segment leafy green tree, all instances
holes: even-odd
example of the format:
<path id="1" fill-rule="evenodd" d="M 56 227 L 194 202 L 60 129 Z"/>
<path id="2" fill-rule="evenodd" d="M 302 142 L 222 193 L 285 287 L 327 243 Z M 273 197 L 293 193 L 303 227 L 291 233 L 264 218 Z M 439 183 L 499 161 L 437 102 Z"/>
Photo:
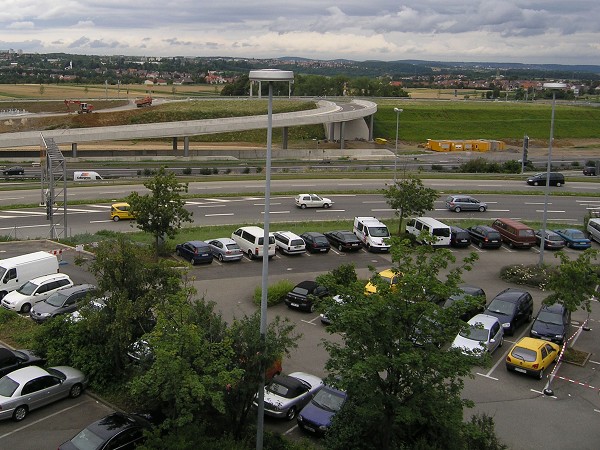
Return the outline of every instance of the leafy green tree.
<path id="1" fill-rule="evenodd" d="M 438 194 L 436 190 L 424 186 L 421 180 L 412 176 L 408 176 L 405 178 L 399 179 L 382 192 L 386 199 L 389 206 L 395 211 L 395 215 L 399 217 L 399 225 L 398 234 L 401 234 L 404 217 L 411 215 L 421 215 L 428 211 L 433 210 L 434 206 L 434 202 L 437 198 Z"/>
<path id="2" fill-rule="evenodd" d="M 357 289 L 341 303 L 331 302 L 328 306 L 328 316 L 333 320 L 327 331 L 340 337 L 323 343 L 330 356 L 325 368 L 331 373 L 329 382 L 347 391 L 349 400 L 335 418 L 325 444 L 328 449 L 362 449 L 435 448 L 453 449 L 464 448 L 461 432 L 463 421 L 463 408 L 472 403 L 462 398 L 463 377 L 469 376 L 473 360 L 456 350 L 446 350 L 442 344 L 452 339 L 461 328 L 460 313 L 452 308 L 443 309 L 430 299 L 446 297 L 456 292 L 463 270 L 470 270 L 477 256 L 472 254 L 458 263 L 449 251 L 425 245 L 413 249 L 407 240 L 400 241 L 395 237 L 392 249 L 393 270 L 401 275 L 401 281 L 393 289 L 382 283 L 375 294 L 365 296 L 362 289 Z"/>
<path id="3" fill-rule="evenodd" d="M 155 240 L 155 247 L 158 254 L 161 241 L 165 235 L 171 238 L 175 236 L 183 222 L 192 222 L 192 214 L 184 208 L 185 202 L 182 193 L 188 193 L 188 183 L 178 183 L 174 172 L 167 172 L 162 166 L 155 175 L 143 185 L 150 190 L 149 194 L 141 195 L 137 192 L 133 192 L 126 198 L 131 207 L 131 210 L 136 219 L 137 228 L 154 236 Z"/>

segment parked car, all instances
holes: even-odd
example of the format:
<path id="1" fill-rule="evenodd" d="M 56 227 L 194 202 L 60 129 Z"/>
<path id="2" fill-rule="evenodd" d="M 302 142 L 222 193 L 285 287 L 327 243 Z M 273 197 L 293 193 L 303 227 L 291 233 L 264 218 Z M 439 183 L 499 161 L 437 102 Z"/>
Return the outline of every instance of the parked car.
<path id="1" fill-rule="evenodd" d="M 73 322 L 77 322 L 83 320 L 83 319 L 87 313 L 95 313 L 102 310 L 106 307 L 106 298 L 101 298 L 99 299 L 92 299 L 88 302 L 84 302 L 79 309 L 73 312 L 68 314 L 68 318 Z"/>
<path id="2" fill-rule="evenodd" d="M 300 254 L 305 253 L 306 249 L 306 245 L 303 239 L 299 236 L 289 231 L 278 231 L 274 233 L 276 249 L 279 249 L 280 252 L 290 255 L 291 254 Z"/>
<path id="3" fill-rule="evenodd" d="M 575 249 L 586 249 L 591 247 L 591 243 L 590 239 L 586 238 L 584 233 L 577 229 L 572 229 L 568 228 L 566 229 L 558 229 L 554 230 L 558 235 L 564 239 L 566 246 Z"/>
<path id="4" fill-rule="evenodd" d="M 336 248 L 340 251 L 349 251 L 353 250 L 356 251 L 360 250 L 362 246 L 362 242 L 358 238 L 352 231 L 330 231 L 325 233 L 324 233 L 331 246 Z"/>
<path id="5" fill-rule="evenodd" d="M 177 244 L 175 250 L 177 255 L 185 259 L 190 261 L 192 265 L 203 263 L 212 263 L 213 259 L 211 248 L 208 244 L 203 241 L 189 241 L 182 244 Z"/>
<path id="6" fill-rule="evenodd" d="M 132 449 L 144 442 L 144 431 L 150 429 L 152 425 L 146 418 L 139 415 L 116 412 L 104 417 L 90 424 L 71 439 L 58 447 L 58 450 L 92 450 Z"/>
<path id="7" fill-rule="evenodd" d="M 329 325 L 332 323 L 328 313 L 326 310 L 325 312 L 321 313 L 320 316 L 321 323 L 325 325 Z M 333 302 L 338 303 L 336 304 L 341 304 L 345 303 L 345 297 L 341 295 L 336 295 L 332 297 Z"/>
<path id="8" fill-rule="evenodd" d="M 300 194 L 295 197 L 295 202 L 297 207 L 304 209 L 308 207 L 319 208 L 329 208 L 334 202 L 328 198 L 322 197 L 316 194 Z"/>
<path id="9" fill-rule="evenodd" d="M 276 376 L 265 386 L 264 395 L 264 413 L 269 416 L 291 420 L 295 418 L 297 414 L 323 386 L 323 382 L 321 378 L 304 372 L 295 372 L 288 375 L 280 375 Z M 253 405 L 257 406 L 257 401 L 255 400 Z"/>
<path id="10" fill-rule="evenodd" d="M 529 337 L 523 337 L 512 347 L 507 356 L 505 362 L 508 371 L 514 371 L 537 377 L 542 380 L 544 372 L 557 358 L 559 354 L 560 348 L 557 344 L 543 340 Z"/>
<path id="11" fill-rule="evenodd" d="M 8 293 L 2 300 L 1 304 L 4 308 L 23 313 L 29 313 L 33 305 L 44 300 L 57 290 L 62 288 L 72 286 L 73 282 L 68 275 L 60 273 L 56 273 L 35 278 L 25 283 L 16 290 Z"/>
<path id="12" fill-rule="evenodd" d="M 476 244 L 481 248 L 500 248 L 502 245 L 502 241 L 500 233 L 491 227 L 483 225 L 478 225 L 467 228 L 467 230 L 471 238 L 472 243 Z"/>
<path id="13" fill-rule="evenodd" d="M 329 294 L 328 289 L 314 281 L 303 281 L 299 283 L 286 295 L 285 300 L 286 305 L 290 308 L 295 308 L 311 312 L 315 311 L 316 307 L 314 300 L 315 298 L 319 299 Z"/>
<path id="14" fill-rule="evenodd" d="M 599 243 L 600 243 L 600 218 L 590 218 L 588 221 L 587 225 L 587 229 L 588 237 L 590 241 L 594 241 L 594 240 Z"/>
<path id="15" fill-rule="evenodd" d="M 346 400 L 347 396 L 345 392 L 327 385 L 324 385 L 300 412 L 297 417 L 297 422 L 300 428 L 311 433 L 318 435 L 324 435 L 331 426 L 331 422 L 336 413 L 340 411 Z"/>
<path id="16" fill-rule="evenodd" d="M 445 300 L 442 306 L 444 308 L 453 308 L 460 312 L 459 318 L 464 321 L 467 321 L 477 314 L 482 313 L 485 308 L 486 302 L 486 293 L 482 288 L 475 286 L 463 284 L 459 286 L 460 292 L 451 296 Z"/>
<path id="17" fill-rule="evenodd" d="M 557 344 L 562 345 L 568 339 L 570 330 L 571 315 L 570 311 L 560 304 L 555 304 L 551 305 L 543 305 L 537 315 L 532 324 L 530 331 L 530 337 L 551 341 Z"/>
<path id="18" fill-rule="evenodd" d="M 34 365 L 35 366 L 43 366 L 47 361 L 43 358 L 39 358 L 36 354 L 29 350 L 15 350 L 0 346 L 0 377 L 20 368 Z"/>
<path id="19" fill-rule="evenodd" d="M 392 291 L 397 283 L 398 284 L 401 278 L 402 274 L 396 272 L 391 269 L 387 269 L 378 273 L 378 280 L 372 279 L 365 285 L 364 293 L 367 295 L 377 293 L 377 286 L 379 283 L 384 284 L 389 284 Z"/>
<path id="20" fill-rule="evenodd" d="M 238 261 L 242 259 L 243 253 L 241 249 L 238 245 L 233 239 L 229 238 L 218 238 L 205 242 L 209 245 L 212 255 L 217 258 L 220 262 L 229 261 Z"/>
<path id="21" fill-rule="evenodd" d="M 543 173 L 537 173 L 530 177 L 526 181 L 528 185 L 539 186 L 545 186 L 547 181 L 547 173 L 545 172 Z M 565 184 L 565 179 L 563 173 L 554 172 L 550 172 L 550 177 L 549 182 L 550 186 L 555 186 L 559 187 Z"/>
<path id="22" fill-rule="evenodd" d="M 67 397 L 77 398 L 87 386 L 88 380 L 86 376 L 78 370 L 67 366 L 59 366 L 46 369 L 35 366 L 28 366 L 12 372 L 0 378 L 0 420 L 11 418 L 16 421 L 22 421 L 30 411 Z"/>
<path id="23" fill-rule="evenodd" d="M 325 236 L 321 233 L 317 232 L 305 232 L 299 236 L 304 240 L 306 247 L 307 251 L 311 253 L 318 253 L 316 252 L 326 253 L 330 250 L 330 246 L 329 242 Z"/>
<path id="24" fill-rule="evenodd" d="M 3 174 L 6 175 L 24 175 L 24 168 L 20 166 L 13 166 L 3 170 Z"/>
<path id="25" fill-rule="evenodd" d="M 455 247 L 468 247 L 471 243 L 471 237 L 468 231 L 462 228 L 455 226 L 451 226 L 450 242 L 450 246 Z"/>
<path id="26" fill-rule="evenodd" d="M 457 212 L 466 211 L 476 211 L 485 212 L 487 209 L 487 204 L 467 195 L 449 195 L 446 200 L 446 208 L 451 211 Z"/>
<path id="27" fill-rule="evenodd" d="M 504 329 L 504 333 L 510 335 L 514 334 L 515 329 L 522 323 L 531 321 L 533 312 L 533 300 L 530 293 L 521 289 L 511 288 L 507 288 L 495 296 L 484 311 L 484 314 L 492 315 L 498 318 Z"/>
<path id="28" fill-rule="evenodd" d="M 590 176 L 594 176 L 597 174 L 595 166 L 585 166 L 583 170 L 583 175 Z"/>
<path id="29" fill-rule="evenodd" d="M 63 314 L 70 313 L 78 309 L 82 300 L 96 289 L 96 286 L 89 284 L 82 284 L 60 289 L 52 294 L 45 300 L 34 305 L 30 311 L 30 317 L 38 323 L 42 323 L 51 318 Z"/>
<path id="30" fill-rule="evenodd" d="M 477 314 L 467 322 L 468 328 L 459 332 L 452 344 L 450 348 L 459 348 L 464 354 L 472 356 L 481 357 L 486 353 L 491 353 L 503 345 L 504 337 L 504 331 L 497 317 L 484 314 Z"/>
<path id="31" fill-rule="evenodd" d="M 544 249 L 562 249 L 565 245 L 565 240 L 559 235 L 555 232 L 550 230 L 545 230 L 544 235 Z M 537 230 L 535 233 L 537 247 L 541 245 L 542 235 L 542 230 Z"/>

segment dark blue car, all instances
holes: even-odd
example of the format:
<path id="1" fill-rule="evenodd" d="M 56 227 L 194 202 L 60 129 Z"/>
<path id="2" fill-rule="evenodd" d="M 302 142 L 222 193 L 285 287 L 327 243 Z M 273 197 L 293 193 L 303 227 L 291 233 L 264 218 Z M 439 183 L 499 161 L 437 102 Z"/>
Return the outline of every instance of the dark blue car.
<path id="1" fill-rule="evenodd" d="M 559 229 L 554 231 L 564 239 L 566 246 L 571 248 L 578 249 L 586 249 L 591 247 L 591 241 L 587 238 L 585 236 L 583 232 L 577 229 Z"/>
<path id="2" fill-rule="evenodd" d="M 181 257 L 190 261 L 192 265 L 203 263 L 212 263 L 213 257 L 210 246 L 206 242 L 200 241 L 189 241 L 182 244 L 177 244 L 176 249 L 176 254 Z"/>
<path id="3" fill-rule="evenodd" d="M 318 435 L 324 435 L 331 425 L 332 418 L 342 407 L 347 397 L 346 393 L 330 386 L 324 385 L 313 398 L 301 411 L 297 418 L 297 422 L 300 428 L 311 433 Z"/>

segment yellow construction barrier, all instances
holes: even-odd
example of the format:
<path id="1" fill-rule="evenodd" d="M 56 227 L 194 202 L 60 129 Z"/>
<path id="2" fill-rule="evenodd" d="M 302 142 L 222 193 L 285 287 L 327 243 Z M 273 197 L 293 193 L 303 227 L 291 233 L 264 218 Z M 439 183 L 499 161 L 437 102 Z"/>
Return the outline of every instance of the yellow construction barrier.
<path id="1" fill-rule="evenodd" d="M 475 140 L 436 140 L 428 139 L 425 148 L 435 151 L 440 152 L 467 151 L 483 152 L 492 151 L 500 151 L 505 149 L 505 145 L 504 141 L 479 139 Z"/>

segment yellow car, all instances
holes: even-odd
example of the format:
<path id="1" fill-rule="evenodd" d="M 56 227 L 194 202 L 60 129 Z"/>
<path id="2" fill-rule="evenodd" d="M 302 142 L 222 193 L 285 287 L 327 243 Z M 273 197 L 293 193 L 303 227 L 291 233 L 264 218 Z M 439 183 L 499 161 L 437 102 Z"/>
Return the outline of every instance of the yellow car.
<path id="1" fill-rule="evenodd" d="M 395 272 L 391 269 L 387 269 L 379 273 L 380 281 L 377 282 L 385 283 L 389 283 L 392 290 L 393 290 L 395 285 L 400 281 L 401 274 Z M 369 295 L 373 294 L 377 292 L 377 285 L 370 281 L 365 285 L 365 295 Z"/>
<path id="2" fill-rule="evenodd" d="M 522 337 L 512 348 L 506 358 L 506 368 L 510 371 L 514 371 L 534 376 L 542 380 L 544 372 L 558 357 L 560 350 L 560 346 L 552 342 L 529 337 Z"/>
<path id="3" fill-rule="evenodd" d="M 119 203 L 115 203 L 111 205 L 111 209 L 110 216 L 111 220 L 116 221 L 123 219 L 133 219 L 135 218 L 131 212 L 129 203 L 121 202 Z"/>

